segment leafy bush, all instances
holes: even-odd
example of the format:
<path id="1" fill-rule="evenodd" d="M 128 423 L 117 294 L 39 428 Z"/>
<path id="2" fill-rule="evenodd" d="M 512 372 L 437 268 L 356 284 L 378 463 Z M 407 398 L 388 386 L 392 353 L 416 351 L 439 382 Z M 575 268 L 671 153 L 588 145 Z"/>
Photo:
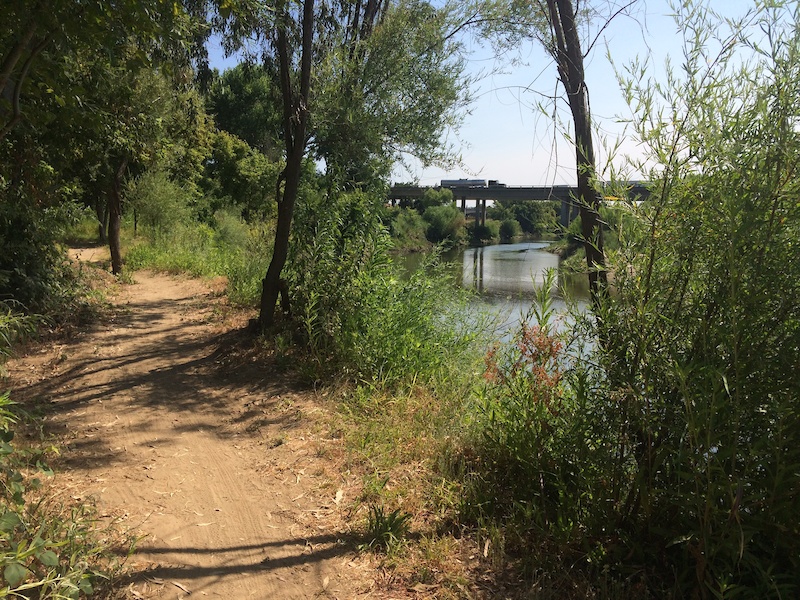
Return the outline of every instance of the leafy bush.
<path id="1" fill-rule="evenodd" d="M 416 203 L 416 207 L 420 214 L 424 213 L 429 207 L 448 205 L 453 204 L 453 194 L 451 190 L 446 188 L 441 188 L 437 190 L 436 188 L 427 188 L 424 193 L 422 198 Z"/>
<path id="2" fill-rule="evenodd" d="M 492 220 L 487 220 L 483 225 L 477 222 L 470 222 L 467 226 L 468 235 L 473 244 L 480 244 L 489 243 L 500 238 L 500 222 Z"/>
<path id="3" fill-rule="evenodd" d="M 800 37 L 796 24 L 781 23 L 780 12 L 764 12 L 758 25 L 772 32 L 757 62 L 742 67 L 732 48 L 725 46 L 715 61 L 708 62 L 703 50 L 709 38 L 698 37 L 687 53 L 686 81 L 664 91 L 663 103 L 674 111 L 666 119 L 681 126 L 668 132 L 643 126 L 638 130 L 655 157 L 662 157 L 661 169 L 652 173 L 653 193 L 638 215 L 648 236 L 628 239 L 613 259 L 619 293 L 609 299 L 602 313 L 603 362 L 609 391 L 625 419 L 619 421 L 621 434 L 634 441 L 624 451 L 628 482 L 618 518 L 642 552 L 644 560 L 669 560 L 685 589 L 709 594 L 794 596 L 800 589 L 800 500 L 796 475 L 799 464 L 800 374 L 794 365 L 800 342 L 800 271 L 796 258 L 800 229 L 799 179 L 793 166 L 800 158 L 800 141 L 788 116 L 800 114 L 800 99 L 793 91 L 800 80 L 800 58 L 794 50 Z M 642 107 L 656 107 L 659 99 L 644 85 L 630 88 Z M 703 37 L 715 30 L 707 14 L 700 12 L 691 30 Z M 691 158 L 681 155 L 680 148 L 694 148 Z"/>
<path id="4" fill-rule="evenodd" d="M 14 300 L 30 313 L 53 314 L 62 306 L 73 301 L 78 286 L 74 273 L 69 269 L 65 254 L 57 241 L 71 215 L 71 206 L 44 208 L 32 204 L 26 199 L 7 195 L 0 188 L 0 300 Z"/>
<path id="5" fill-rule="evenodd" d="M 499 232 L 499 236 L 501 240 L 507 241 L 519 236 L 523 233 L 519 223 L 514 219 L 507 219 L 500 222 Z"/>
<path id="6" fill-rule="evenodd" d="M 409 208 L 387 209 L 384 220 L 388 224 L 394 244 L 394 249 L 403 252 L 412 252 L 425 250 L 431 248 L 426 236 L 428 225 L 422 217 L 416 210 Z"/>
<path id="7" fill-rule="evenodd" d="M 474 489 L 482 498 L 476 503 L 495 516 L 517 517 L 521 509 L 527 518 L 524 526 L 530 527 L 532 518 L 541 529 L 564 518 L 564 509 L 559 500 L 569 493 L 577 482 L 564 480 L 566 448 L 575 446 L 566 434 L 573 412 L 571 398 L 565 394 L 563 383 L 563 342 L 553 326 L 550 291 L 555 278 L 551 272 L 540 290 L 534 312 L 521 319 L 520 328 L 509 343 L 494 345 L 486 355 L 485 386 L 481 394 L 480 451 L 492 469 L 482 474 L 481 490 Z"/>
<path id="8" fill-rule="evenodd" d="M 447 242 L 454 245 L 463 239 L 463 228 L 465 221 L 463 213 L 453 204 L 448 205 L 434 206 L 427 208 L 423 214 L 423 218 L 428 224 L 428 228 L 426 234 L 427 239 L 434 243 L 438 243 Z"/>
<path id="9" fill-rule="evenodd" d="M 278 161 L 271 161 L 265 155 L 234 135 L 221 130 L 214 137 L 211 160 L 207 163 L 203 186 L 210 201 L 201 216 L 205 221 L 221 208 L 235 209 L 252 221 L 267 218 L 275 214 L 275 191 L 279 172 L 283 165 Z"/>
<path id="10" fill-rule="evenodd" d="M 353 379 L 390 384 L 411 378 L 428 379 L 457 361 L 460 354 L 466 351 L 478 328 L 467 324 L 467 312 L 457 310 L 458 296 L 450 277 L 432 265 L 405 279 L 388 257 L 391 241 L 378 216 L 378 202 L 363 194 L 355 193 L 333 197 L 310 193 L 298 206 L 287 276 L 293 302 L 293 316 L 303 334 L 305 342 L 321 374 L 336 369 Z"/>
<path id="11" fill-rule="evenodd" d="M 515 219 L 519 222 L 523 231 L 527 233 L 538 235 L 558 230 L 559 218 L 561 207 L 559 202 L 547 202 L 535 201 L 531 202 L 518 203 L 512 206 Z"/>

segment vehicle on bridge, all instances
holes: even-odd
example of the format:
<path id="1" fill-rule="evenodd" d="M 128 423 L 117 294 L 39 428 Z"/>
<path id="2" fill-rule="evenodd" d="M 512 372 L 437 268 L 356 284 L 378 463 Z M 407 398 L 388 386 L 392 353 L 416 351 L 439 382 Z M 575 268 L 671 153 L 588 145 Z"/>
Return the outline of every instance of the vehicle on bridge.
<path id="1" fill-rule="evenodd" d="M 486 188 L 488 184 L 487 180 L 483 179 L 448 179 L 444 180 L 441 180 L 440 184 L 442 188 Z"/>

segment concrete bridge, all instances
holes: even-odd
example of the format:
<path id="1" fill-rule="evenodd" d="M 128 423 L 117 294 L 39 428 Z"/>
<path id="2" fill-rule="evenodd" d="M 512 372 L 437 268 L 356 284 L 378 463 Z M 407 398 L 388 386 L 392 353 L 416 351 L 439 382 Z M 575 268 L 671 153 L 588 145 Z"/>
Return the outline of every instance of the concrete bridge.
<path id="1" fill-rule="evenodd" d="M 461 200 L 461 210 L 467 215 L 466 200 L 476 200 L 476 218 L 485 224 L 487 200 L 503 202 L 508 201 L 557 201 L 561 203 L 560 222 L 565 228 L 578 216 L 579 203 L 575 200 L 578 188 L 564 185 L 552 186 L 508 186 L 492 181 L 487 183 L 483 180 L 454 180 L 446 181 L 433 189 L 451 189 L 455 201 Z M 389 201 L 415 200 L 423 197 L 427 187 L 397 185 L 390 188 Z M 650 192 L 642 182 L 632 182 L 628 187 L 628 194 L 630 198 L 646 199 Z"/>

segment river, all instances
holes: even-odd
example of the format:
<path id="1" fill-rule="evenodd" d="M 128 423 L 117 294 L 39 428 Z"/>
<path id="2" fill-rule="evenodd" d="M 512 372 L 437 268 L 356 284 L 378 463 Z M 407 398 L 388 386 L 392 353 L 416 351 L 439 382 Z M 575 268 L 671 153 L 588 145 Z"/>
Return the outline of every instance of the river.
<path id="1" fill-rule="evenodd" d="M 490 245 L 481 247 L 454 249 L 443 254 L 443 260 L 452 265 L 454 275 L 461 286 L 477 291 L 476 308 L 483 308 L 500 317 L 503 328 L 507 329 L 519 322 L 520 316 L 528 314 L 535 296 L 535 290 L 543 284 L 546 272 L 551 269 L 558 270 L 559 256 L 548 251 L 549 242 L 530 241 L 518 243 Z M 553 290 L 554 308 L 559 312 L 566 312 L 566 304 L 561 295 L 562 288 L 581 306 L 586 306 L 589 300 L 588 285 L 584 277 L 559 277 L 557 289 Z M 404 257 L 406 267 L 412 270 L 419 265 L 423 257 L 419 255 Z"/>

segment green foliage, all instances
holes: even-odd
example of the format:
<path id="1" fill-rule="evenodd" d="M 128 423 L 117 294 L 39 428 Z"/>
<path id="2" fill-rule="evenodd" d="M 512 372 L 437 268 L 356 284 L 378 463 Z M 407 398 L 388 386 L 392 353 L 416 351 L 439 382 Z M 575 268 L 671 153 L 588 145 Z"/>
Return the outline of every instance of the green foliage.
<path id="1" fill-rule="evenodd" d="M 3 363 L 11 354 L 14 343 L 31 335 L 35 332 L 40 321 L 38 317 L 29 315 L 25 315 L 14 309 L 15 305 L 13 301 L 0 302 L 0 377 L 4 376 Z"/>
<path id="2" fill-rule="evenodd" d="M 261 281 L 270 259 L 272 230 L 271 226 L 262 224 L 248 225 L 241 218 L 227 211 L 218 211 L 214 217 L 213 226 L 192 221 L 176 226 L 168 232 L 153 235 L 138 242 L 128 250 L 126 266 L 133 270 L 147 268 L 169 272 L 182 273 L 205 277 L 226 276 L 228 280 L 228 297 L 236 304 L 251 306 L 257 304 L 261 289 Z"/>
<path id="3" fill-rule="evenodd" d="M 733 20 L 723 25 L 695 6 L 678 28 L 690 35 L 682 77 L 670 72 L 667 86 L 656 85 L 634 67 L 627 90 L 641 112 L 636 129 L 650 151 L 639 167 L 659 165 L 649 172 L 653 192 L 648 203 L 623 205 L 606 215 L 618 230 L 620 246 L 608 256 L 615 291 L 602 299 L 595 318 L 574 314 L 563 339 L 539 315 L 539 329 L 525 326 L 515 340 L 489 353 L 487 368 L 488 383 L 482 395 L 483 418 L 473 443 L 479 457 L 466 462 L 467 513 L 492 525 L 511 523 L 502 530 L 536 560 L 528 565 L 553 571 L 579 567 L 598 592 L 604 577 L 623 585 L 634 573 L 639 589 L 628 587 L 629 597 L 720 598 L 795 597 L 800 590 L 800 498 L 797 475 L 800 470 L 800 373 L 796 367 L 800 338 L 800 267 L 796 258 L 800 236 L 800 181 L 794 168 L 800 158 L 800 139 L 792 116 L 800 113 L 797 13 L 776 11 L 762 12 L 751 30 Z M 741 39 L 754 54 L 745 65 L 739 60 Z"/>
<path id="4" fill-rule="evenodd" d="M 9 190 L 0 187 L 0 298 L 9 299 L 19 303 L 26 311 L 44 314 L 50 314 L 73 299 L 77 286 L 74 275 L 67 266 L 66 258 L 62 249 L 56 243 L 70 217 L 69 207 L 43 208 L 35 205 L 27 198 L 17 196 Z"/>
<path id="5" fill-rule="evenodd" d="M 401 252 L 416 252 L 430 249 L 430 244 L 426 237 L 428 225 L 419 213 L 414 208 L 389 208 L 384 211 L 383 221 L 388 225 L 394 245 L 394 249 Z"/>
<path id="6" fill-rule="evenodd" d="M 560 202 L 538 201 L 508 201 L 503 203 L 497 202 L 487 209 L 487 214 L 491 219 L 502 221 L 513 219 L 518 222 L 523 232 L 532 235 L 540 235 L 557 230 L 560 207 Z"/>
<path id="7" fill-rule="evenodd" d="M 376 190 L 375 184 L 387 179 L 393 164 L 407 155 L 416 156 L 424 165 L 453 163 L 455 152 L 441 143 L 441 133 L 459 122 L 469 88 L 457 36 L 448 35 L 452 28 L 452 6 L 435 7 L 433 2 L 416 1 L 386 3 L 355 18 L 349 3 L 335 3 L 327 9 L 318 39 L 320 65 L 314 73 L 315 107 L 311 119 L 313 153 L 325 161 L 328 176 L 332 183 L 346 189 L 358 188 Z"/>
<path id="8" fill-rule="evenodd" d="M 585 470 L 591 471 L 586 461 L 591 447 L 582 428 L 586 423 L 582 415 L 584 408 L 571 392 L 565 379 L 566 363 L 565 333 L 558 333 L 552 305 L 551 290 L 555 281 L 555 273 L 549 272 L 530 313 L 524 317 L 512 339 L 504 344 L 495 344 L 486 355 L 485 385 L 480 395 L 480 417 L 476 423 L 479 439 L 475 442 L 481 457 L 478 468 L 471 472 L 472 482 L 465 508 L 475 516 L 488 515 L 498 520 L 509 519 L 525 531 L 544 532 L 561 541 L 569 539 L 580 519 L 591 490 L 586 489 Z"/>
<path id="9" fill-rule="evenodd" d="M 487 220 L 484 225 L 473 220 L 467 224 L 467 230 L 471 243 L 477 245 L 492 242 L 499 239 L 500 235 L 500 222 L 492 220 Z"/>
<path id="10" fill-rule="evenodd" d="M 251 148 L 263 155 L 275 158 L 280 155 L 281 141 L 280 143 L 282 110 L 279 87 L 273 81 L 267 67 L 257 64 L 243 63 L 225 71 L 213 81 L 208 94 L 208 110 L 213 116 L 220 129 L 234 137 L 243 141 Z"/>
<path id="11" fill-rule="evenodd" d="M 129 206 L 134 212 L 139 226 L 143 227 L 152 235 L 163 235 L 175 229 L 178 225 L 187 221 L 190 215 L 189 205 L 191 200 L 191 195 L 183 188 L 172 180 L 164 171 L 157 170 L 146 172 L 132 181 L 126 189 L 125 198 Z"/>
<path id="12" fill-rule="evenodd" d="M 511 206 L 515 218 L 520 224 L 524 232 L 536 235 L 557 231 L 559 220 L 560 206 L 560 202 L 520 202 Z"/>
<path id="13" fill-rule="evenodd" d="M 510 240 L 521 235 L 522 231 L 519 222 L 514 219 L 507 219 L 500 222 L 499 233 L 500 240 L 506 241 Z"/>
<path id="14" fill-rule="evenodd" d="M 463 213 L 453 203 L 448 205 L 434 206 L 427 208 L 423 214 L 423 218 L 428 224 L 426 235 L 427 239 L 434 243 L 447 243 L 451 245 L 456 244 L 462 240 L 464 234 L 463 229 L 465 221 Z"/>
<path id="15" fill-rule="evenodd" d="M 31 473 L 48 476 L 53 474 L 41 461 L 41 451 L 21 450 L 13 445 L 15 418 L 8 395 L 3 393 L 0 397 L 0 569 L 4 586 L 0 593 L 3 597 L 76 598 L 92 595 L 96 589 L 110 578 L 119 566 L 107 541 L 101 541 L 95 526 L 96 514 L 90 506 L 63 507 L 43 493 L 43 482 Z"/>
<path id="16" fill-rule="evenodd" d="M 435 206 L 449 205 L 453 203 L 453 197 L 452 190 L 445 188 L 435 189 L 437 188 L 427 188 L 424 193 L 422 198 L 418 202 L 416 207 L 421 214 L 424 213 L 427 208 Z"/>
<path id="17" fill-rule="evenodd" d="M 77 110 L 87 116 L 91 115 L 91 107 L 86 98 L 87 89 L 64 77 L 64 57 L 84 52 L 112 56 L 121 40 L 138 40 L 138 52 L 125 58 L 127 68 L 132 71 L 151 65 L 155 56 L 168 57 L 176 69 L 189 66 L 189 38 L 198 43 L 208 31 L 197 28 L 198 22 L 183 9 L 182 5 L 146 1 L 121 3 L 112 9 L 101 3 L 88 4 L 77 9 L 72 2 L 59 0 L 33 5 L 22 0 L 12 0 L 4 5 L 5 28 L 0 37 L 0 61 L 4 66 L 0 81 L 3 98 L 0 102 L 0 139 L 15 127 L 21 128 L 29 121 L 37 129 Z M 20 93 L 21 105 L 18 112 L 11 101 L 15 93 Z M 202 15 L 205 11 L 197 10 L 195 15 Z"/>
<path id="18" fill-rule="evenodd" d="M 379 203 L 360 192 L 334 197 L 308 192 L 298 208 L 288 279 L 293 306 L 293 315 L 320 376 L 335 369 L 348 378 L 391 385 L 415 379 L 428 381 L 458 362 L 473 340 L 478 327 L 467 323 L 467 313 L 459 310 L 460 304 L 450 276 L 433 264 L 408 278 L 402 276 L 389 257 L 391 241 L 379 218 Z"/>
<path id="19" fill-rule="evenodd" d="M 275 193 L 279 171 L 284 167 L 281 161 L 271 161 L 261 152 L 250 147 L 247 143 L 233 135 L 222 131 L 214 136 L 211 156 L 206 166 L 203 183 L 204 190 L 210 197 L 208 210 L 212 213 L 222 207 L 235 207 L 251 221 L 267 218 L 275 214 Z M 205 218 L 209 218 L 210 214 L 201 214 Z"/>
<path id="20" fill-rule="evenodd" d="M 797 440 L 799 379 L 792 357 L 800 346 L 800 283 L 796 257 L 800 229 L 799 180 L 793 168 L 800 157 L 800 140 L 789 116 L 800 114 L 800 101 L 794 91 L 800 78 L 797 13 L 765 12 L 757 19 L 760 28 L 771 32 L 751 64 L 741 65 L 729 39 L 753 37 L 734 22 L 719 30 L 709 14 L 701 11 L 690 15 L 692 25 L 683 80 L 671 74 L 670 87 L 650 91 L 645 84 L 630 83 L 631 96 L 659 118 L 644 114 L 641 123 L 677 123 L 667 131 L 642 125 L 638 131 L 662 166 L 653 175 L 653 193 L 647 205 L 637 212 L 646 236 L 628 237 L 615 259 L 619 294 L 610 299 L 602 314 L 607 351 L 602 358 L 611 392 L 618 395 L 628 436 L 641 441 L 626 452 L 632 479 L 626 493 L 632 500 L 621 515 L 633 533 L 648 539 L 647 557 L 659 550 L 669 557 L 686 586 L 714 594 L 765 595 L 769 589 L 790 597 L 800 590 L 796 476 L 800 458 Z M 707 54 L 718 39 L 721 48 L 712 61 Z M 689 157 L 680 150 L 693 148 Z"/>

